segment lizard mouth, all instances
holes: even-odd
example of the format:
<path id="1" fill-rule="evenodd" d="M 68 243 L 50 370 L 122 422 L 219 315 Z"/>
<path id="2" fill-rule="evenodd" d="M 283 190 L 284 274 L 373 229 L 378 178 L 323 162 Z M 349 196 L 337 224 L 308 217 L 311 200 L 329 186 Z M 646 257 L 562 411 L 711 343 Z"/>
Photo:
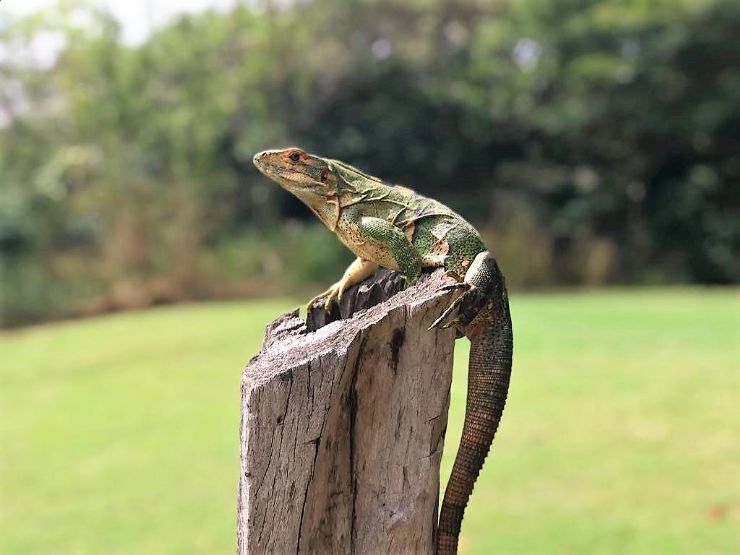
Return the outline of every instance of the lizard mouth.
<path id="1" fill-rule="evenodd" d="M 269 151 L 259 153 L 252 159 L 256 168 L 264 175 L 288 190 L 293 190 L 297 188 L 301 188 L 306 185 L 310 178 L 302 172 L 297 170 L 278 161 L 272 160 L 269 155 Z"/>
<path id="2" fill-rule="evenodd" d="M 267 152 L 260 152 L 253 157 L 253 163 L 258 170 L 262 173 L 270 177 L 276 174 L 278 170 L 284 169 L 275 164 L 268 159 Z"/>
<path id="3" fill-rule="evenodd" d="M 260 152 L 253 157 L 253 163 L 260 172 L 283 188 L 307 202 L 307 195 L 312 196 L 325 194 L 328 172 L 321 171 L 325 165 L 322 161 L 295 148 L 280 150 L 268 150 Z"/>
<path id="4" fill-rule="evenodd" d="M 253 162 L 257 169 L 264 175 L 272 179 L 281 178 L 288 178 L 297 175 L 295 171 L 280 164 L 275 163 L 265 158 L 258 158 L 259 154 L 254 157 Z"/>

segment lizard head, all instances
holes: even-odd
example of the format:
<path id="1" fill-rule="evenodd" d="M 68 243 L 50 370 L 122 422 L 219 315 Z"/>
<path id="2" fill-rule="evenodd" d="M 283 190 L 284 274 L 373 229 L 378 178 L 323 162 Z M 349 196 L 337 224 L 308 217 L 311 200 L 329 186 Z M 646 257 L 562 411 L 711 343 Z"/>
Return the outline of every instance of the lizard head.
<path id="1" fill-rule="evenodd" d="M 253 161 L 259 171 L 302 200 L 310 206 L 320 203 L 326 202 L 326 197 L 337 193 L 337 179 L 332 167 L 332 161 L 307 153 L 300 149 L 295 147 L 287 149 L 262 151 L 254 156 Z"/>
<path id="2" fill-rule="evenodd" d="M 364 194 L 384 186 L 380 180 L 342 162 L 309 154 L 298 148 L 263 151 L 254 156 L 253 161 L 260 172 L 276 182 L 283 188 L 297 197 L 305 204 L 331 229 L 335 229 L 341 212 L 342 204 L 354 198 L 362 199 Z"/>

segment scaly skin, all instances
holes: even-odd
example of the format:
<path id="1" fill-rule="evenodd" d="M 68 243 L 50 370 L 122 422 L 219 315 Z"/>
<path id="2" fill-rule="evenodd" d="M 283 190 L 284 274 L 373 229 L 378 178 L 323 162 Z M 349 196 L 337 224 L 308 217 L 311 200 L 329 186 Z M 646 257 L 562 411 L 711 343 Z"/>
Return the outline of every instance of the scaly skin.
<path id="1" fill-rule="evenodd" d="M 254 157 L 254 163 L 260 171 L 303 201 L 314 213 L 357 257 L 337 283 L 309 302 L 309 310 L 315 300 L 325 296 L 325 308 L 330 311 L 332 304 L 350 286 L 363 280 L 380 267 L 400 271 L 411 285 L 417 280 L 423 267 L 444 267 L 456 282 L 445 289 L 461 289 L 462 293 L 430 327 L 455 327 L 471 340 L 467 399 L 463 434 L 441 507 L 436 542 L 437 555 L 456 554 L 459 534 L 465 508 L 494 437 L 505 405 L 511 370 L 512 348 L 512 330 L 505 282 L 493 256 L 486 250 L 476 229 L 448 207 L 404 187 L 389 185 L 342 162 L 312 155 L 296 148 L 261 152 Z"/>

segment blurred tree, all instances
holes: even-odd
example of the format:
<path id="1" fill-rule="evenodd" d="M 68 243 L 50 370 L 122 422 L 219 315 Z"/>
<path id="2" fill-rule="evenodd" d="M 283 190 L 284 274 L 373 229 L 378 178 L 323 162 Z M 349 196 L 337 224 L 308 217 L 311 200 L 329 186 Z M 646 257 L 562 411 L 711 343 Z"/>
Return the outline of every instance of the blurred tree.
<path id="1" fill-rule="evenodd" d="M 268 291 L 331 278 L 350 257 L 338 244 L 323 242 L 303 206 L 258 176 L 249 162 L 254 151 L 291 143 L 356 164 L 391 181 L 408 184 L 457 208 L 482 228 L 516 285 L 535 286 L 555 283 L 736 282 L 740 170 L 740 5 L 733 0 L 628 0 L 481 2 L 474 0 L 326 0 L 320 3 L 267 2 L 177 18 L 136 48 L 122 43 L 118 23 L 106 12 L 83 1 L 66 0 L 56 8 L 19 21 L 0 19 L 0 244 L 4 285 L 1 309 L 5 324 L 66 314 L 190 298 Z M 53 59 L 38 58 L 39 40 L 60 48 Z M 280 219 L 307 221 L 280 227 Z"/>

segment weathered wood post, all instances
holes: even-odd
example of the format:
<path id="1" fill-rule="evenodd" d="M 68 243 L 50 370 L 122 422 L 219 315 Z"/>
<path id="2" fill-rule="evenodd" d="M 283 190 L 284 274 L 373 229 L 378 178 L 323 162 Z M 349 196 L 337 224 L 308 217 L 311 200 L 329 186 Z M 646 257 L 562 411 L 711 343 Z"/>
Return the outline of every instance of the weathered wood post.
<path id="1" fill-rule="evenodd" d="M 289 553 L 377 554 L 382 553 L 432 553 L 439 491 L 439 468 L 446 426 L 455 331 L 427 329 L 451 301 L 451 293 L 436 291 L 445 281 L 441 269 L 431 274 L 425 274 L 417 285 L 403 290 L 403 282 L 396 274 L 384 271 L 348 291 L 341 305 L 341 321 L 329 322 L 331 317 L 317 310 L 308 326 L 294 314 L 283 315 L 267 327 L 262 351 L 250 361 L 242 377 L 241 424 L 241 468 L 238 498 L 238 554 Z"/>

